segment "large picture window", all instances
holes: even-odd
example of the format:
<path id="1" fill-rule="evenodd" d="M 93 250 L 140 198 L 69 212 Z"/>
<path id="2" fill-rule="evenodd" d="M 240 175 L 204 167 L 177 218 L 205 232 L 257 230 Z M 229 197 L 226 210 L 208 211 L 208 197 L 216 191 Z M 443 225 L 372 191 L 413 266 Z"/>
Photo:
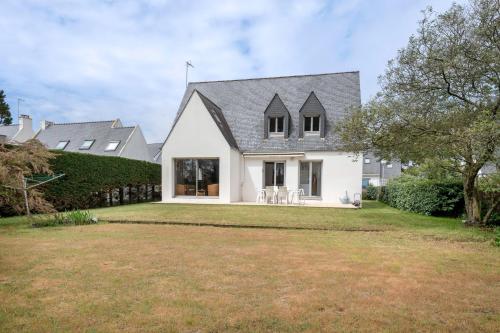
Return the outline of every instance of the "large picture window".
<path id="1" fill-rule="evenodd" d="M 219 159 L 175 159 L 175 196 L 195 196 L 199 197 L 212 196 L 219 196 Z"/>
<path id="2" fill-rule="evenodd" d="M 299 176 L 300 186 L 304 191 L 304 195 L 313 197 L 321 195 L 321 168 L 322 162 L 304 161 L 300 163 L 300 174 Z"/>

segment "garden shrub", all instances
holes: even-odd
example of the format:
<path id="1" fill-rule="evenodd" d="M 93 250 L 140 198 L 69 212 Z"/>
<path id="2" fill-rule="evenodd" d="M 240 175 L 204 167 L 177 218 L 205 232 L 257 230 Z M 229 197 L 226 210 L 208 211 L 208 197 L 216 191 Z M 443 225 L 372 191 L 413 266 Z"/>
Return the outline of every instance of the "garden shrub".
<path id="1" fill-rule="evenodd" d="M 458 216 L 462 214 L 464 205 L 463 200 L 463 186 L 461 181 L 457 180 L 452 180 L 438 181 L 409 176 L 404 176 L 389 181 L 387 185 L 381 189 L 381 195 L 379 199 L 393 207 L 403 210 L 414 212 L 427 215 L 450 216 Z"/>
<path id="2" fill-rule="evenodd" d="M 379 189 L 375 186 L 371 184 L 369 184 L 366 189 L 366 198 L 370 200 L 376 200 L 378 195 Z"/>
<path id="3" fill-rule="evenodd" d="M 161 185 L 161 165 L 153 163 L 117 157 L 85 154 L 68 152 L 58 152 L 56 158 L 51 161 L 51 168 L 54 173 L 64 173 L 65 176 L 48 184 L 43 187 L 45 198 L 59 211 L 91 208 L 100 206 L 103 198 L 98 194 L 127 186 L 152 185 Z"/>

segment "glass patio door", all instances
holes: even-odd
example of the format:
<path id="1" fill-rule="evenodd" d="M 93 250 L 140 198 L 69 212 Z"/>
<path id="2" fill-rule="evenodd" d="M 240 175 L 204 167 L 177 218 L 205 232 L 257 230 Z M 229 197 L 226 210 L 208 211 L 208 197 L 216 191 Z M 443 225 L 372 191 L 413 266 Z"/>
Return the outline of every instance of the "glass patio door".
<path id="1" fill-rule="evenodd" d="M 219 196 L 219 159 L 175 159 L 175 196 L 195 196 L 199 197 L 208 196 Z"/>
<path id="2" fill-rule="evenodd" d="M 285 172 L 285 162 L 265 162 L 264 169 L 264 186 L 284 186 Z"/>
<path id="3" fill-rule="evenodd" d="M 300 186 L 304 191 L 305 196 L 321 196 L 321 162 L 310 162 L 306 161 L 304 162 L 300 162 L 300 171 L 299 178 Z"/>

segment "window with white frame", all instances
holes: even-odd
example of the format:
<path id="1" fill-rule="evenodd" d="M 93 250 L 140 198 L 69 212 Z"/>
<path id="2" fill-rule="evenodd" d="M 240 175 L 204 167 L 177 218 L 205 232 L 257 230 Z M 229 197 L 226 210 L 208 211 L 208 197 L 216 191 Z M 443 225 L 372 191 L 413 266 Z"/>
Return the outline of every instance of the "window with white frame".
<path id="1" fill-rule="evenodd" d="M 69 140 L 65 140 L 63 141 L 59 141 L 58 144 L 57 144 L 55 149 L 60 150 L 64 150 L 68 144 L 69 142 Z"/>
<path id="2" fill-rule="evenodd" d="M 284 131 L 284 117 L 269 117 L 269 133 L 272 134 L 282 134 Z"/>
<path id="3" fill-rule="evenodd" d="M 84 140 L 84 141 L 80 147 L 78 148 L 81 150 L 89 150 L 95 141 L 95 140 L 90 139 L 92 140 Z"/>
<path id="4" fill-rule="evenodd" d="M 364 161 L 365 164 L 370 164 L 371 163 L 371 159 L 369 158 L 365 158 Z"/>
<path id="5" fill-rule="evenodd" d="M 304 132 L 307 133 L 319 133 L 320 129 L 320 116 L 315 116 L 309 117 L 311 116 L 305 116 L 304 119 Z"/>
<path id="6" fill-rule="evenodd" d="M 110 141 L 107 146 L 106 145 L 105 151 L 115 151 L 120 143 L 120 141 Z"/>
<path id="7" fill-rule="evenodd" d="M 386 166 L 388 168 L 392 168 L 393 166 L 393 164 L 391 163 L 387 163 Z"/>

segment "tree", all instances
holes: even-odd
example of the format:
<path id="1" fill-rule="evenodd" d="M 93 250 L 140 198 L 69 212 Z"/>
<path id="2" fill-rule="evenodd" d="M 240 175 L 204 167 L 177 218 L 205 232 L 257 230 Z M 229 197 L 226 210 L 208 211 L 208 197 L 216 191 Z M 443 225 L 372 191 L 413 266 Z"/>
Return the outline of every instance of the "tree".
<path id="1" fill-rule="evenodd" d="M 343 148 L 358 153 L 371 149 L 382 157 L 393 158 L 420 163 L 428 159 L 436 159 L 448 162 L 442 164 L 447 170 L 460 174 L 463 184 L 467 222 L 473 226 L 487 222 L 481 218 L 480 203 L 478 199 L 477 178 L 479 170 L 488 162 L 499 165 L 499 150 L 500 128 L 497 114 L 500 107 L 499 93 L 500 89 L 500 0 L 473 0 L 465 6 L 455 4 L 443 14 L 437 15 L 429 8 L 425 11 L 416 34 L 411 36 L 406 47 L 399 51 L 396 57 L 388 63 L 385 74 L 380 77 L 381 89 L 380 93 L 365 105 L 350 111 L 348 116 L 338 127 Z"/>
<path id="2" fill-rule="evenodd" d="M 6 97 L 3 90 L 0 90 L 0 125 L 8 125 L 12 124 L 12 119 L 9 106 L 5 101 L 5 97 Z"/>
<path id="3" fill-rule="evenodd" d="M 0 211 L 9 212 L 22 213 L 25 208 L 25 200 L 22 192 L 15 189 L 23 187 L 24 177 L 28 177 L 37 174 L 52 174 L 50 167 L 49 160 L 56 156 L 47 150 L 39 141 L 33 139 L 19 145 L 12 145 L 0 144 Z M 44 199 L 42 193 L 34 189 L 27 192 L 29 205 L 35 212 L 49 212 L 53 211 L 52 205 Z"/>

